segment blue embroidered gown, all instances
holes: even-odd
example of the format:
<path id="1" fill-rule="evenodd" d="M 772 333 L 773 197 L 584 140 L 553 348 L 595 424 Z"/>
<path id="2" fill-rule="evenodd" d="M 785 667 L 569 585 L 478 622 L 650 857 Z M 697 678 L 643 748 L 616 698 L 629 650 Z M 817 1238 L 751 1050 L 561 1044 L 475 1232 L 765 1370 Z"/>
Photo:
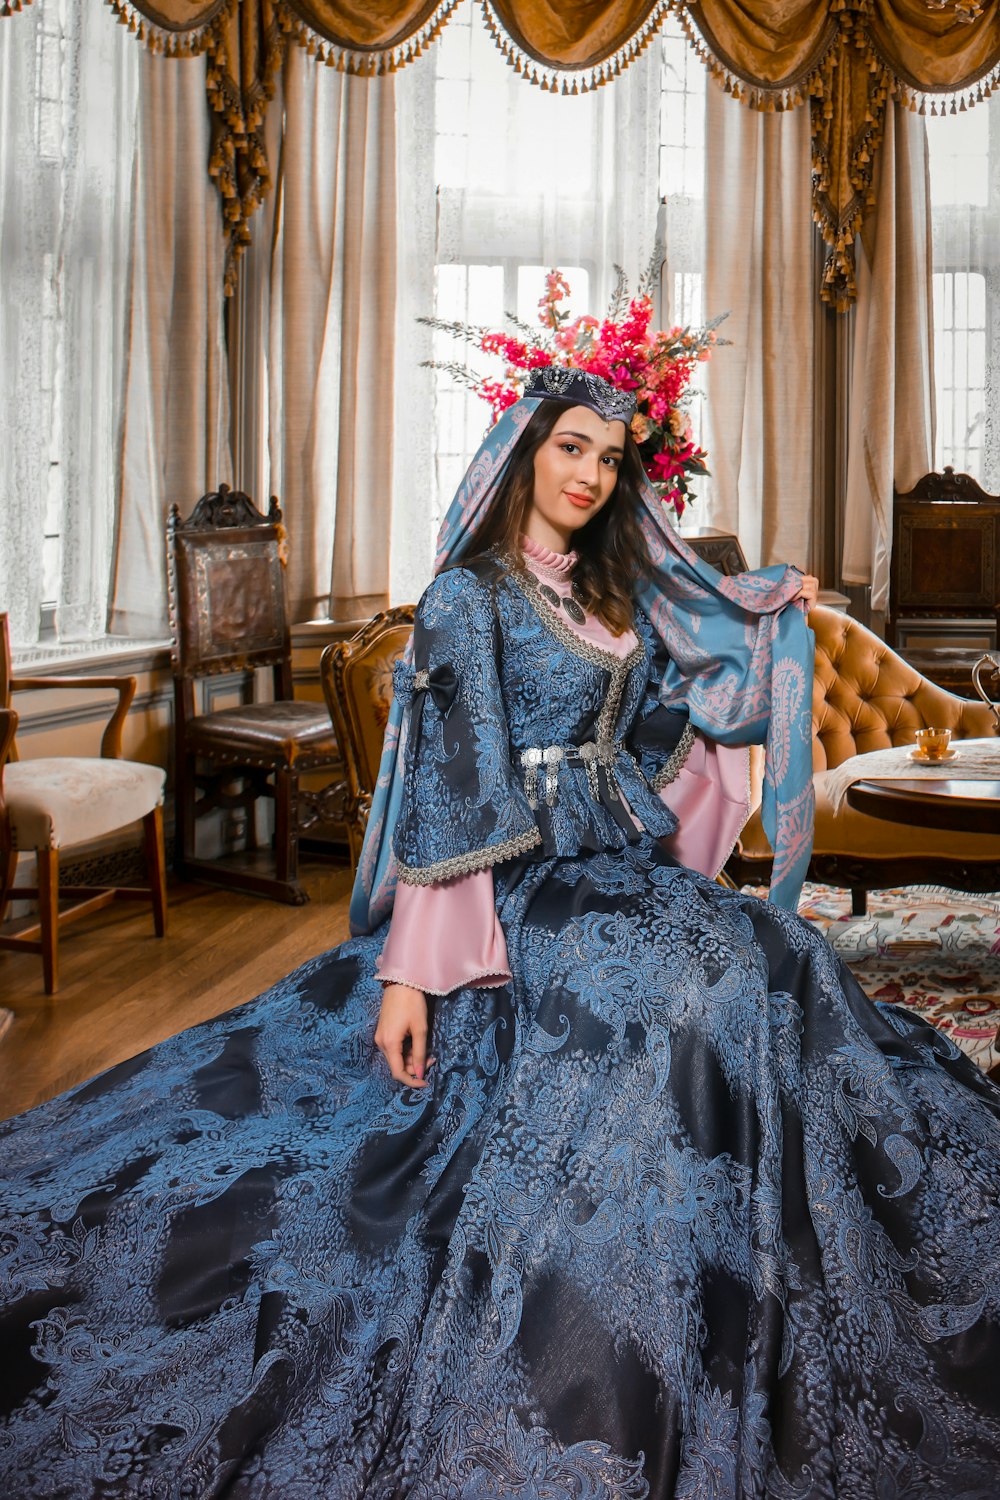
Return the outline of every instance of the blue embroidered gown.
<path id="1" fill-rule="evenodd" d="M 420 603 L 413 676 L 399 672 L 398 691 L 414 693 L 414 721 L 396 849 L 406 879 L 433 881 L 490 865 L 513 978 L 504 987 L 460 989 L 435 1004 L 431 1087 L 399 1089 L 373 1050 L 384 927 L 311 961 L 256 1001 L 178 1036 L 2 1128 L 0 1493 L 12 1499 L 245 1496 L 245 1500 L 640 1500 L 821 1500 L 983 1500 L 1000 1495 L 1000 1094 L 944 1038 L 902 1010 L 870 1004 L 821 937 L 796 917 L 681 868 L 657 843 L 674 819 L 651 790 L 668 774 L 684 722 L 658 706 L 652 631 L 640 617 L 640 645 L 623 663 L 573 637 L 522 577 L 484 567 L 443 573 Z M 549 801 L 544 767 L 526 791 L 525 749 L 601 745 L 597 759 L 563 755 Z"/>

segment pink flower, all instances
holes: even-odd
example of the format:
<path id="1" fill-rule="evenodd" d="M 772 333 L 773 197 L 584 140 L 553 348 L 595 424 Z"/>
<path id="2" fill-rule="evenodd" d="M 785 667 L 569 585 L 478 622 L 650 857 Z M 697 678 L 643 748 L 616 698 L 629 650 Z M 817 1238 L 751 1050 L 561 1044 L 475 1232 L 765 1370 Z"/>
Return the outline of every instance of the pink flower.
<path id="1" fill-rule="evenodd" d="M 501 331 L 485 331 L 458 324 L 448 328 L 459 337 L 476 336 L 483 351 L 503 361 L 503 379 L 472 377 L 474 390 L 490 404 L 494 421 L 520 397 L 526 372 L 551 365 L 588 371 L 636 394 L 637 412 L 632 425 L 634 438 L 647 446 L 663 445 L 646 466 L 651 479 L 665 490 L 664 497 L 680 516 L 687 503 L 687 475 L 708 473 L 705 451 L 695 446 L 689 415 L 681 403 L 698 363 L 709 359 L 718 337 L 714 329 L 694 329 L 676 326 L 667 331 L 651 329 L 653 305 L 649 296 L 633 296 L 619 320 L 582 315 L 572 320 L 563 305 L 570 294 L 569 282 L 557 267 L 545 274 L 544 292 L 539 301 L 539 321 L 544 331 L 536 340 Z"/>
<path id="2" fill-rule="evenodd" d="M 479 382 L 475 392 L 490 404 L 492 415 L 492 425 L 496 423 L 505 410 L 514 404 L 519 398 L 519 392 L 515 386 L 506 386 L 495 380 L 484 378 Z"/>

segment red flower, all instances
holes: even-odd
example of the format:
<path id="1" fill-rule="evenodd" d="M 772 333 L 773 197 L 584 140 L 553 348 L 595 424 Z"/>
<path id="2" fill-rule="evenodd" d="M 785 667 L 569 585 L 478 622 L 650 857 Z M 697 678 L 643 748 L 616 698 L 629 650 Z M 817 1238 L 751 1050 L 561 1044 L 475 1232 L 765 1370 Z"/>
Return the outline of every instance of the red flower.
<path id="1" fill-rule="evenodd" d="M 647 473 L 654 482 L 661 483 L 667 483 L 684 473 L 684 462 L 674 453 L 668 449 L 655 454 L 646 464 Z"/>
<path id="2" fill-rule="evenodd" d="M 687 476 L 707 473 L 706 453 L 695 445 L 683 398 L 698 364 L 708 358 L 717 338 L 715 329 L 674 328 L 651 331 L 653 305 L 650 296 L 633 296 L 619 320 L 582 315 L 572 321 L 561 305 L 570 295 L 569 283 L 561 271 L 552 268 L 545 276 L 545 290 L 538 304 L 541 329 L 537 341 L 502 331 L 485 331 L 458 324 L 441 326 L 456 337 L 476 336 L 483 351 L 500 358 L 506 367 L 503 379 L 482 378 L 466 370 L 466 376 L 478 394 L 490 404 L 494 421 L 520 397 L 526 371 L 553 365 L 587 371 L 635 393 L 644 452 L 659 442 L 663 450 L 644 460 L 650 479 L 663 487 L 665 500 L 681 515 L 687 503 Z"/>

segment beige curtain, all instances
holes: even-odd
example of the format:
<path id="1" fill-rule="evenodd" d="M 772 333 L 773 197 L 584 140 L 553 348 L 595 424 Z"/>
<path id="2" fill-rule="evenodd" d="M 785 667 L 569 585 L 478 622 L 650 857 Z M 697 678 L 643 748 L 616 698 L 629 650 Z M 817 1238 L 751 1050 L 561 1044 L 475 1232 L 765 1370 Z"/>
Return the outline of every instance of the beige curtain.
<path id="1" fill-rule="evenodd" d="M 708 315 L 730 312 L 719 334 L 732 342 L 707 365 L 707 445 L 712 473 L 707 509 L 709 524 L 738 534 L 751 567 L 786 561 L 808 568 L 814 560 L 812 527 L 815 256 L 809 205 L 811 191 L 809 118 L 805 110 L 766 115 L 747 110 L 718 88 L 709 87 L 706 102 L 705 310 Z"/>
<path id="2" fill-rule="evenodd" d="M 321 67 L 296 47 L 288 52 L 284 74 L 284 127 L 277 178 L 277 200 L 268 253 L 270 291 L 261 290 L 259 304 L 270 301 L 255 355 L 268 369 L 270 485 L 284 505 L 290 545 L 289 595 L 296 618 L 364 618 L 387 606 L 389 591 L 389 542 L 392 496 L 394 371 L 393 338 L 397 246 L 394 79 L 359 79 Z"/>
<path id="3" fill-rule="evenodd" d="M 842 578 L 849 585 L 871 584 L 871 610 L 880 611 L 886 608 L 891 541 L 893 487 L 905 492 L 932 467 L 934 436 L 931 275 L 932 253 L 926 138 L 922 120 L 899 105 L 892 105 L 880 159 L 878 205 L 862 230 L 858 269 L 858 294 L 850 402 L 849 444 Z"/>
<path id="4" fill-rule="evenodd" d="M 169 506 L 176 502 L 185 516 L 204 492 L 231 478 L 228 390 L 223 335 L 223 228 L 219 197 L 203 170 L 209 148 L 209 121 L 205 103 L 205 59 L 162 59 L 143 52 L 140 85 L 138 174 L 135 203 L 120 507 L 110 626 L 112 633 L 149 638 L 167 634 L 165 524 Z"/>

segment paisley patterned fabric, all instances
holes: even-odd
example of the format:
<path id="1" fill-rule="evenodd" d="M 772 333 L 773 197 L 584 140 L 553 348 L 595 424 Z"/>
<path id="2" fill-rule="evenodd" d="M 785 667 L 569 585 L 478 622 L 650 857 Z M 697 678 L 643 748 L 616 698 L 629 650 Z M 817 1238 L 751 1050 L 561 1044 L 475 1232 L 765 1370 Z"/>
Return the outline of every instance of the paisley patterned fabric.
<path id="1" fill-rule="evenodd" d="M 819 934 L 795 916 L 682 868 L 644 831 L 627 838 L 603 801 L 586 823 L 570 796 L 567 815 L 538 816 L 539 845 L 493 865 L 495 899 L 511 962 L 509 984 L 458 989 L 435 1003 L 428 1088 L 399 1089 L 372 1044 L 382 993 L 375 971 L 387 924 L 316 959 L 250 1004 L 174 1038 L 0 1129 L 0 1493 L 22 1500 L 205 1500 L 988 1500 L 1000 1491 L 1000 1094 L 947 1040 L 904 1011 L 871 1004 Z M 541 620 L 520 590 L 458 569 L 439 578 L 423 604 L 419 651 L 450 693 L 426 696 L 403 790 L 399 857 L 422 869 L 456 852 L 448 826 L 420 834 L 410 804 L 448 793 L 449 725 L 464 713 L 483 746 L 467 763 L 469 806 L 461 844 L 492 851 L 505 792 L 520 807 L 510 765 L 492 741 L 486 697 L 512 704 L 511 740 L 581 733 L 601 710 L 609 672 L 549 639 L 549 674 L 529 676 Z M 645 727 L 655 759 L 656 679 L 648 638 L 624 686 L 615 732 Z M 460 655 L 463 631 L 487 632 L 495 607 L 504 639 L 493 666 Z"/>
<path id="2" fill-rule="evenodd" d="M 870 1004 L 818 934 L 797 918 L 679 868 L 646 837 L 621 851 L 498 865 L 495 889 L 515 974 L 509 987 L 460 990 L 437 1005 L 429 1089 L 399 1091 L 372 1046 L 381 992 L 373 970 L 384 932 L 349 940 L 241 1009 L 190 1031 L 7 1126 L 3 1132 L 0 1492 L 26 1500 L 60 1497 L 218 1496 L 289 1500 L 576 1500 L 992 1498 L 1000 1487 L 998 1093 L 946 1040 L 904 1012 Z"/>
<path id="3" fill-rule="evenodd" d="M 696 555 L 665 520 L 662 503 L 647 483 L 641 490 L 641 523 L 653 572 L 636 597 L 670 660 L 659 687 L 662 705 L 685 713 L 693 726 L 749 764 L 749 744 L 766 742 L 768 753 L 761 816 L 774 856 L 769 900 L 791 909 L 795 908 L 808 865 L 812 842 L 813 812 L 811 690 L 814 641 L 801 608 L 793 603 L 803 576 L 795 567 L 771 567 L 733 577 L 723 577 Z M 378 776 L 350 907 L 351 931 L 368 933 L 390 914 L 397 878 L 394 833 L 401 806 L 407 750 L 409 703 L 396 696 L 392 704 Z M 477 532 L 488 515 L 504 471 L 541 398 L 530 396 L 515 402 L 485 436 L 440 526 L 435 563 L 436 574 L 471 555 Z M 412 664 L 412 648 L 408 648 L 404 663 Z"/>
<path id="4" fill-rule="evenodd" d="M 396 668 L 395 692 L 414 696 L 404 759 L 404 794 L 393 840 L 401 880 L 427 884 L 469 873 L 537 847 L 552 855 L 619 847 L 640 837 L 621 796 L 650 833 L 661 837 L 675 831 L 677 819 L 654 794 L 628 746 L 628 735 L 640 709 L 657 706 L 648 621 L 643 623 L 648 640 L 622 659 L 582 639 L 567 627 L 544 601 L 534 601 L 530 576 L 487 565 L 444 571 L 422 596 L 415 622 L 412 664 Z M 614 760 L 591 771 L 599 795 L 594 797 L 585 764 L 562 759 L 553 778 L 554 795 L 533 808 L 528 802 L 521 756 L 532 747 L 577 747 L 599 741 L 615 746 Z M 430 688 L 434 676 L 449 675 L 456 683 L 454 697 L 442 706 Z M 677 731 L 662 754 L 646 745 L 646 766 L 659 768 L 676 744 Z M 663 715 L 676 725 L 682 714 Z"/>

